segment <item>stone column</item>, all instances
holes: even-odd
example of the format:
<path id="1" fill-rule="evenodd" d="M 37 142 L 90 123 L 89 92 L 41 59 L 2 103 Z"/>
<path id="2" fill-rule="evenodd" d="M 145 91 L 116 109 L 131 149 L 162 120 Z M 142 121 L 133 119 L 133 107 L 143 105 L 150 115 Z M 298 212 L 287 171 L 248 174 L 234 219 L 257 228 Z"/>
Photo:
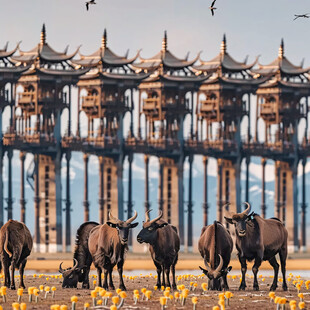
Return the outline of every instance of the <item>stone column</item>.
<path id="1" fill-rule="evenodd" d="M 84 209 L 84 222 L 90 221 L 89 220 L 89 209 L 88 192 L 88 162 L 89 158 L 87 154 L 84 154 L 83 158 L 84 160 L 84 203 L 83 201 Z"/>
<path id="2" fill-rule="evenodd" d="M 261 215 L 264 219 L 266 216 L 266 203 L 265 196 L 266 198 L 265 191 L 265 173 L 266 159 L 264 158 L 261 159 L 262 169 L 262 194 L 261 211 Z"/>
<path id="3" fill-rule="evenodd" d="M 25 167 L 24 169 L 26 153 L 24 152 L 20 152 L 21 170 L 21 186 L 20 191 L 21 189 L 20 198 L 20 203 L 21 213 L 20 218 L 21 222 L 26 223 L 26 216 L 25 212 L 26 210 L 25 205 L 26 207 L 25 192 Z"/>
<path id="4" fill-rule="evenodd" d="M 306 201 L 306 177 L 305 168 L 307 160 L 305 157 L 302 161 L 302 196 L 301 215 L 301 252 L 305 252 L 307 251 L 306 240 L 306 206 L 307 208 Z"/>
<path id="5" fill-rule="evenodd" d="M 132 177 L 132 166 L 133 156 L 131 152 L 128 156 L 128 165 L 129 163 L 128 172 L 128 197 L 127 214 L 127 218 L 131 218 L 132 216 Z M 130 232 L 129 235 L 128 245 L 131 247 L 132 245 L 132 232 Z"/>
<path id="6" fill-rule="evenodd" d="M 206 156 L 203 157 L 204 171 L 204 195 L 203 212 L 203 225 L 206 226 L 208 225 L 208 171 L 207 173 L 208 165 L 208 157 Z"/>
<path id="7" fill-rule="evenodd" d="M 65 219 L 66 223 L 65 230 L 65 246 L 66 252 L 70 252 L 71 250 L 71 206 L 70 187 L 70 166 L 71 152 L 67 152 L 66 155 L 66 202 L 65 215 L 66 213 Z"/>
<path id="8" fill-rule="evenodd" d="M 149 155 L 145 155 L 144 157 L 145 167 L 145 212 L 147 212 L 148 211 L 150 207 L 149 198 Z"/>
<path id="9" fill-rule="evenodd" d="M 35 248 L 36 252 L 40 252 L 40 204 L 39 185 L 39 155 L 35 153 L 34 157 L 35 165 L 35 194 L 34 199 L 35 219 L 35 228 L 34 239 L 34 243 L 36 246 Z"/>
<path id="10" fill-rule="evenodd" d="M 103 156 L 99 156 L 99 202 L 99 223 L 102 224 L 104 223 L 104 160 Z"/>
<path id="11" fill-rule="evenodd" d="M 188 196 L 188 228 L 187 233 L 188 231 L 187 242 L 187 248 L 188 252 L 192 252 L 193 242 L 193 226 L 192 228 L 193 221 L 192 217 L 193 212 L 192 207 L 193 207 L 192 198 L 192 171 L 193 159 L 193 155 L 190 155 L 189 158 L 189 171 Z"/>
<path id="12" fill-rule="evenodd" d="M 7 151 L 8 161 L 8 189 L 7 208 L 7 218 L 8 220 L 13 218 L 13 207 L 12 188 L 12 163 L 13 151 L 14 150 L 10 149 Z"/>

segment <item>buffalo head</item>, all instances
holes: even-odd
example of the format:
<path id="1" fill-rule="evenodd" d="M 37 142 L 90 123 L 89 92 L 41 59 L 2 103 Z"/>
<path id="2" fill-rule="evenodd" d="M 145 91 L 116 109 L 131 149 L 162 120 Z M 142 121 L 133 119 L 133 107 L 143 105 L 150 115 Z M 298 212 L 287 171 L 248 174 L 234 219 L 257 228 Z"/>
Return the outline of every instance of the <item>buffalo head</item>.
<path id="1" fill-rule="evenodd" d="M 109 225 L 109 226 L 117 229 L 119 234 L 120 240 L 123 245 L 127 244 L 128 241 L 129 229 L 136 227 L 138 224 L 139 223 L 132 223 L 137 217 L 137 213 L 136 210 L 134 216 L 130 218 L 126 221 L 122 221 L 114 217 L 113 216 L 111 212 L 109 212 L 109 220 L 107 221 L 107 225 Z"/>
<path id="2" fill-rule="evenodd" d="M 225 276 L 232 268 L 231 266 L 222 270 L 223 264 L 223 260 L 221 255 L 219 254 L 220 261 L 218 266 L 214 270 L 205 262 L 206 269 L 203 268 L 199 266 L 199 267 L 208 278 L 208 289 L 211 290 L 222 290 L 221 277 Z"/>
<path id="3" fill-rule="evenodd" d="M 78 268 L 78 262 L 75 258 L 74 261 L 74 266 L 71 268 L 63 269 L 62 266 L 62 262 L 59 267 L 59 272 L 62 274 L 63 278 L 62 288 L 77 288 L 77 285 L 82 272 L 81 268 Z"/>
<path id="4" fill-rule="evenodd" d="M 241 213 L 234 213 L 229 215 L 228 217 L 224 216 L 225 220 L 230 224 L 232 224 L 235 226 L 236 232 L 239 237 L 244 237 L 246 234 L 246 226 L 249 221 L 251 217 L 249 214 L 251 207 L 251 206 L 248 202 L 243 203 L 247 206 L 246 210 L 245 210 Z"/>
<path id="5" fill-rule="evenodd" d="M 158 228 L 161 228 L 168 225 L 168 223 L 167 222 L 159 223 L 157 222 L 162 218 L 163 214 L 160 210 L 160 215 L 154 219 L 150 221 L 149 214 L 149 213 L 152 210 L 148 210 L 145 214 L 146 219 L 144 223 L 143 224 L 143 228 L 139 233 L 137 237 L 137 241 L 140 243 L 146 242 L 144 243 L 154 244 L 157 236 L 156 232 Z"/>

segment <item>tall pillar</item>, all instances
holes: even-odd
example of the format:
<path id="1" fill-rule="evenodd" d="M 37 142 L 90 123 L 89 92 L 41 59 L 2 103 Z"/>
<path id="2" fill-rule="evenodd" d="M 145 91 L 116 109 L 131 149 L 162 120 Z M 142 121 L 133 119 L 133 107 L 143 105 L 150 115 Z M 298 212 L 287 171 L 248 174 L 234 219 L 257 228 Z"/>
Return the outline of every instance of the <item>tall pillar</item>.
<path id="1" fill-rule="evenodd" d="M 4 207 L 3 190 L 3 152 L 2 147 L 3 149 L 2 142 L 0 142 L 1 143 L 0 156 L 0 227 L 2 227 L 4 223 Z M 1 108 L 0 110 L 1 112 Z M 1 130 L 1 126 L 0 128 Z"/>
<path id="2" fill-rule="evenodd" d="M 218 169 L 217 188 L 218 195 L 217 196 L 218 206 L 217 217 L 217 221 L 222 222 L 223 222 L 223 212 L 222 208 L 223 204 L 222 200 L 223 192 L 223 161 L 222 159 L 218 159 L 217 164 L 218 162 Z"/>
<path id="3" fill-rule="evenodd" d="M 89 158 L 87 154 L 84 154 L 83 158 L 84 160 L 84 203 L 83 201 L 84 209 L 84 222 L 90 221 L 89 220 L 89 209 L 88 192 L 88 162 Z"/>
<path id="4" fill-rule="evenodd" d="M 187 242 L 187 250 L 188 252 L 192 252 L 193 242 L 193 225 L 192 227 L 193 222 L 192 215 L 193 217 L 193 213 L 192 190 L 192 171 L 193 159 L 193 155 L 190 155 L 189 158 L 189 170 L 188 197 L 188 226 L 187 233 L 188 231 Z"/>
<path id="5" fill-rule="evenodd" d="M 130 99 L 131 103 L 130 118 L 130 136 L 133 137 L 134 137 L 134 131 L 133 127 L 134 129 L 133 118 L 134 104 L 133 93 L 133 89 L 130 89 L 130 94 L 131 98 Z"/>
<path id="6" fill-rule="evenodd" d="M 65 246 L 66 252 L 71 252 L 71 206 L 70 187 L 70 166 L 71 152 L 67 152 L 66 155 L 66 203 L 66 207 L 65 212 L 66 216 L 65 237 Z"/>
<path id="7" fill-rule="evenodd" d="M 144 155 L 145 169 L 145 212 L 149 210 L 150 209 L 149 194 L 149 155 Z"/>
<path id="8" fill-rule="evenodd" d="M 163 178 L 164 178 L 163 174 L 164 160 L 163 158 L 159 158 L 159 183 L 158 181 L 159 189 L 159 201 L 158 199 L 159 205 L 159 211 L 163 211 L 163 202 L 164 204 L 163 197 Z"/>
<path id="9" fill-rule="evenodd" d="M 132 217 L 132 167 L 133 155 L 131 152 L 128 156 L 128 165 L 129 163 L 128 172 L 128 194 L 127 217 L 130 218 Z M 130 233 L 129 236 L 128 245 L 131 246 L 132 246 L 132 233 Z"/>
<path id="10" fill-rule="evenodd" d="M 203 213 L 203 225 L 206 226 L 208 225 L 208 169 L 208 157 L 206 156 L 203 157 L 204 171 L 204 194 Z"/>
<path id="11" fill-rule="evenodd" d="M 301 215 L 301 252 L 305 252 L 307 251 L 306 240 L 306 206 L 307 208 L 306 201 L 306 177 L 305 168 L 307 161 L 307 160 L 305 157 L 302 161 L 302 196 Z"/>
<path id="12" fill-rule="evenodd" d="M 36 252 L 40 252 L 40 246 L 41 242 L 40 233 L 40 204 L 39 185 L 39 155 L 35 153 L 34 157 L 35 165 L 35 184 L 34 189 L 35 193 L 34 200 L 35 225 L 34 244 L 34 248 Z"/>
<path id="13" fill-rule="evenodd" d="M 191 117 L 190 132 L 191 139 L 193 139 L 194 133 L 193 127 L 194 125 L 194 93 L 192 90 L 191 95 Z M 196 125 L 198 128 L 198 123 Z M 198 137 L 197 138 L 198 140 Z"/>
<path id="14" fill-rule="evenodd" d="M 20 198 L 20 212 L 21 210 L 20 218 L 21 222 L 26 223 L 26 216 L 25 212 L 26 210 L 25 205 L 26 207 L 25 192 L 25 169 L 24 164 L 25 166 L 25 161 L 26 153 L 24 152 L 20 152 L 21 170 L 21 186 L 20 191 L 21 189 Z"/>
<path id="15" fill-rule="evenodd" d="M 249 169 L 250 161 L 250 157 L 248 157 L 250 156 L 246 157 L 246 178 L 245 195 L 245 201 L 248 202 L 249 202 Z"/>
<path id="16" fill-rule="evenodd" d="M 68 111 L 68 136 L 71 136 L 71 106 L 72 108 L 71 99 L 72 99 L 71 92 L 71 87 L 73 86 L 69 85 L 68 84 L 69 90 L 69 96 Z"/>
<path id="17" fill-rule="evenodd" d="M 298 193 L 297 170 L 297 163 L 293 162 L 284 162 L 276 161 L 276 187 L 277 191 L 276 194 L 277 200 L 275 204 L 276 213 L 280 214 L 279 215 L 279 219 L 284 223 L 288 232 L 288 250 L 290 253 L 298 251 Z"/>
<path id="18" fill-rule="evenodd" d="M 13 207 L 12 188 L 12 163 L 13 151 L 14 150 L 10 149 L 7 151 L 8 161 L 8 189 L 7 208 L 7 219 L 13 219 Z"/>
<path id="19" fill-rule="evenodd" d="M 104 224 L 104 160 L 103 156 L 99 156 L 99 202 L 99 222 L 100 224 Z"/>
<path id="20" fill-rule="evenodd" d="M 262 191 L 261 208 L 261 215 L 264 219 L 266 216 L 266 202 L 265 183 L 265 173 L 266 159 L 264 158 L 261 159 L 262 171 Z"/>

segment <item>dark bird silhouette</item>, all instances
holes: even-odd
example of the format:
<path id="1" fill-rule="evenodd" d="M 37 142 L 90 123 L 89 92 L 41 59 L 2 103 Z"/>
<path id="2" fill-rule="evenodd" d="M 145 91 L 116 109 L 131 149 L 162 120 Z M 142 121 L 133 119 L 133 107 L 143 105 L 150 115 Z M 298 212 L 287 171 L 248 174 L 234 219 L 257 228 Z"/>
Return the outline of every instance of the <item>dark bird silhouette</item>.
<path id="1" fill-rule="evenodd" d="M 305 13 L 307 14 L 294 14 L 295 18 L 293 19 L 295 20 L 299 18 L 309 18 L 310 16 L 309 15 L 310 13 Z"/>
<path id="2" fill-rule="evenodd" d="M 88 12 L 89 9 L 89 5 L 92 4 L 96 4 L 95 0 L 91 0 L 86 2 L 86 8 Z"/>
<path id="3" fill-rule="evenodd" d="M 216 1 L 217 0 L 214 0 L 209 8 L 211 11 L 213 17 L 214 15 L 214 10 L 218 9 L 214 7 L 214 5 Z"/>

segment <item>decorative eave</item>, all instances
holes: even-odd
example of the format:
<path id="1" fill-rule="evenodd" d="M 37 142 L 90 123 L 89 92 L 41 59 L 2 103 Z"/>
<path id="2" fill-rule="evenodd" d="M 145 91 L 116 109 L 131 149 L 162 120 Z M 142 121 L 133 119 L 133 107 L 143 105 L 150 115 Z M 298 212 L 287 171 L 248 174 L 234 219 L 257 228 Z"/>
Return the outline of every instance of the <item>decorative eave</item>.
<path id="1" fill-rule="evenodd" d="M 22 73 L 22 75 L 29 75 L 40 74 L 52 76 L 67 76 L 78 77 L 87 73 L 89 70 L 88 68 L 80 69 L 60 70 L 51 69 L 39 67 L 34 65 L 32 65 L 28 70 Z"/>
<path id="2" fill-rule="evenodd" d="M 239 86 L 241 85 L 246 86 L 258 86 L 266 82 L 269 78 L 269 76 L 256 79 L 239 79 L 227 77 L 221 77 L 217 76 L 217 77 L 206 79 L 203 84 L 227 84 Z"/>
<path id="3" fill-rule="evenodd" d="M 9 51 L 7 51 L 8 47 L 8 41 L 3 49 L 0 49 L 0 59 L 4 59 L 12 56 L 17 50 L 19 48 L 20 42 L 18 42 L 16 46 L 13 50 Z"/>
<path id="4" fill-rule="evenodd" d="M 310 82 L 300 83 L 296 83 L 288 81 L 278 80 L 274 78 L 275 79 L 269 80 L 268 80 L 259 86 L 259 88 L 272 88 L 276 87 L 283 88 L 302 89 L 305 89 L 310 90 Z"/>

